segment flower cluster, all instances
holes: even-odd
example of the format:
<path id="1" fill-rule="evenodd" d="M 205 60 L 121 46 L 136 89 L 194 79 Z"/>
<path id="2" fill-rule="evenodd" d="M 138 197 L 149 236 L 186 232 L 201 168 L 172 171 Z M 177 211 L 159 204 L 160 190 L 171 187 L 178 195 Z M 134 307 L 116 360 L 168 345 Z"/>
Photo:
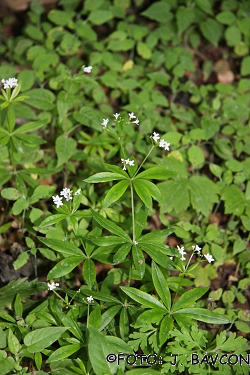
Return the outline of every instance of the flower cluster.
<path id="1" fill-rule="evenodd" d="M 72 195 L 71 197 L 72 191 L 68 188 L 64 188 L 60 193 L 61 197 L 57 195 L 56 196 L 52 196 L 53 202 L 56 206 L 58 209 L 61 206 L 63 206 L 63 202 L 62 201 L 63 197 L 68 201 L 73 199 Z M 74 195 L 78 195 L 81 194 L 81 189 L 78 189 L 74 194 Z"/>
<path id="2" fill-rule="evenodd" d="M 129 121 L 137 125 L 139 125 L 139 119 L 135 116 L 133 112 L 128 114 L 129 118 Z M 102 125 L 106 128 L 109 121 L 108 117 L 107 119 L 103 119 L 103 121 L 101 125 Z M 112 115 L 114 116 L 116 121 L 117 121 L 120 115 L 119 113 L 116 113 Z"/>
<path id="3" fill-rule="evenodd" d="M 16 87 L 18 84 L 18 80 L 15 78 L 10 78 L 7 80 L 2 79 L 1 81 L 4 85 L 4 89 Z"/>
<path id="4" fill-rule="evenodd" d="M 169 151 L 169 149 L 170 143 L 166 142 L 164 139 L 160 139 L 160 136 L 158 133 L 154 132 L 153 133 L 151 136 L 151 137 L 154 141 L 154 142 L 158 144 L 158 141 L 159 143 L 159 147 L 164 148 L 164 149 Z M 160 140 L 160 143 L 159 141 Z"/>
<path id="5" fill-rule="evenodd" d="M 84 67 L 83 70 L 85 73 L 91 73 L 92 67 L 93 66 L 86 66 L 88 67 Z"/>
<path id="6" fill-rule="evenodd" d="M 182 247 L 181 247 L 177 245 L 177 248 L 181 256 L 181 261 L 186 260 L 185 256 L 184 256 L 186 253 L 183 245 Z M 193 251 L 200 255 L 201 255 L 201 251 L 202 249 L 197 245 L 193 245 L 195 246 L 192 246 Z M 208 254 L 204 254 L 204 256 L 207 260 L 210 263 L 214 261 L 213 257 L 211 256 L 213 255 Z"/>
<path id="7" fill-rule="evenodd" d="M 122 163 L 124 164 L 123 169 L 124 170 L 126 170 L 126 165 L 133 166 L 134 166 L 134 160 L 130 160 L 129 158 L 127 159 L 121 159 Z"/>
<path id="8" fill-rule="evenodd" d="M 184 255 L 187 253 L 183 250 L 185 250 L 183 246 L 181 247 L 180 248 L 177 244 L 177 248 L 179 252 L 182 257 L 181 258 L 182 261 L 187 259 L 185 257 Z"/>
<path id="9" fill-rule="evenodd" d="M 53 282 L 51 283 L 47 283 L 48 287 L 48 288 L 51 292 L 53 290 L 57 288 L 55 287 L 59 287 L 59 283 L 55 283 Z"/>

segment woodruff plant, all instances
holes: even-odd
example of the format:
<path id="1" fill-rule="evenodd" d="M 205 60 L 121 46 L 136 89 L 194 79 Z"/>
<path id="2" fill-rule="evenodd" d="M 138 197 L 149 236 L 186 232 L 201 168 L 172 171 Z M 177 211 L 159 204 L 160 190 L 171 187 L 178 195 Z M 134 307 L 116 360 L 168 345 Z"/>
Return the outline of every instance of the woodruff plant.
<path id="1" fill-rule="evenodd" d="M 84 182 L 96 184 L 118 181 L 105 195 L 100 213 L 93 209 L 79 210 L 84 195 L 82 190 L 64 188 L 59 195 L 52 197 L 58 214 L 49 216 L 40 223 L 39 228 L 47 233 L 46 237 L 38 237 L 42 243 L 61 254 L 62 258 L 48 274 L 48 280 L 54 280 L 66 275 L 83 261 L 82 274 L 86 284 L 80 288 L 79 293 L 74 294 L 69 289 L 65 292 L 73 298 L 76 305 L 85 303 L 87 295 L 88 310 L 83 313 L 86 317 L 88 357 L 96 374 L 102 374 L 104 365 L 107 372 L 115 373 L 114 368 L 119 369 L 119 362 L 111 363 L 109 354 L 114 353 L 116 359 L 119 352 L 128 353 L 142 351 L 146 354 L 154 352 L 157 358 L 162 358 L 170 352 L 166 345 L 173 340 L 172 331 L 179 328 L 191 329 L 198 320 L 210 324 L 229 324 L 229 319 L 206 308 L 196 306 L 198 299 L 205 295 L 209 288 L 195 288 L 185 291 L 184 287 L 188 278 L 194 277 L 191 272 L 201 262 L 203 257 L 210 263 L 214 260 L 210 254 L 201 255 L 201 247 L 195 244 L 189 260 L 185 263 L 187 254 L 183 246 L 173 249 L 165 245 L 165 238 L 175 230 L 170 228 L 144 234 L 148 215 L 153 208 L 152 198 L 161 204 L 163 199 L 159 190 L 151 180 L 161 180 L 174 176 L 174 172 L 156 166 L 142 171 L 143 166 L 153 149 L 158 146 L 168 151 L 170 144 L 155 131 L 151 136 L 151 146 L 145 158 L 139 166 L 135 157 L 127 154 L 124 144 L 124 134 L 126 126 L 131 123 L 138 125 L 139 121 L 133 113 L 129 113 L 128 121 L 124 120 L 118 112 L 114 116 L 114 126 L 108 126 L 110 119 L 103 119 L 104 131 L 119 142 L 121 153 L 120 166 L 108 164 L 104 164 L 106 171 L 94 174 Z M 126 190 L 130 191 L 131 209 L 131 232 L 124 229 L 105 217 L 106 210 L 125 195 Z M 120 282 L 114 281 L 115 267 L 100 285 L 97 281 L 94 260 L 112 264 L 122 271 L 123 276 Z M 49 230 L 50 226 L 65 220 L 71 227 L 64 241 L 53 238 L 53 231 Z M 83 217 L 92 217 L 92 229 L 83 235 L 78 224 Z M 120 286 L 114 296 L 113 285 L 126 282 L 127 286 Z M 180 271 L 179 277 L 169 277 L 169 270 Z M 130 285 L 136 281 L 143 283 L 140 289 Z M 152 366 L 156 369 L 161 369 L 160 361 L 155 361 Z M 151 258 L 151 268 L 146 260 Z M 136 204 L 136 196 L 142 201 Z M 196 256 L 196 262 L 190 263 Z M 56 353 L 51 358 L 58 358 Z M 132 365 L 139 364 L 138 360 Z M 99 332 L 106 332 L 106 336 Z M 165 360 L 169 361 L 168 355 Z"/>

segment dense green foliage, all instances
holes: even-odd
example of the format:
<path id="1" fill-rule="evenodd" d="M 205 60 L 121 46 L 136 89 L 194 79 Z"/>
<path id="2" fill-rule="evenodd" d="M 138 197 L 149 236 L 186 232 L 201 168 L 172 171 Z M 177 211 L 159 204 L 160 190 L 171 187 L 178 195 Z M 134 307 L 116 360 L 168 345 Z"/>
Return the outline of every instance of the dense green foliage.
<path id="1" fill-rule="evenodd" d="M 0 374 L 31 374 L 34 369 L 37 375 L 110 374 L 144 375 L 149 374 L 249 374 L 249 366 L 247 362 L 249 323 L 250 252 L 248 247 L 250 223 L 250 147 L 249 107 L 250 97 L 250 10 L 249 1 L 224 0 L 219 3 L 211 0 L 164 0 L 152 2 L 139 0 L 60 0 L 58 6 L 47 14 L 39 3 L 31 3 L 27 21 L 19 36 L 3 37 L 0 52 L 6 56 L 0 67 L 0 78 L 3 82 L 0 117 L 0 172 L 1 202 L 4 209 L 0 223 L 1 245 L 8 248 L 12 244 L 9 234 L 14 218 L 20 230 L 15 234 L 22 250 L 13 263 L 14 269 L 19 270 L 31 260 L 35 263 L 35 274 L 39 273 L 39 264 L 50 264 L 46 278 L 53 293 L 48 295 L 47 283 L 22 279 L 11 282 L 0 289 Z M 232 265 L 235 272 L 211 291 L 211 283 L 227 265 Z M 8 77 L 17 77 L 18 84 L 8 87 Z M 199 355 L 199 362 L 190 360 L 192 353 Z M 2 29 L 9 22 L 2 19 Z M 39 298 L 30 299 L 38 293 L 42 293 Z M 226 364 L 219 360 L 223 354 Z"/>

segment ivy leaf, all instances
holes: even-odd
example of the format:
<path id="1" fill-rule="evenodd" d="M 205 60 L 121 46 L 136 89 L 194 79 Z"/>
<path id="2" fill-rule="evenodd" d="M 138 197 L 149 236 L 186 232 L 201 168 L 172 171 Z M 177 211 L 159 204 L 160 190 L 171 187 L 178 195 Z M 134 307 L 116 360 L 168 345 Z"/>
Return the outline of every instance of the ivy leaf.
<path id="1" fill-rule="evenodd" d="M 243 213 L 245 206 L 245 199 L 244 195 L 240 189 L 235 185 L 233 185 L 226 187 L 222 192 L 221 199 L 225 201 L 225 214 L 232 213 L 236 215 L 239 216 Z"/>

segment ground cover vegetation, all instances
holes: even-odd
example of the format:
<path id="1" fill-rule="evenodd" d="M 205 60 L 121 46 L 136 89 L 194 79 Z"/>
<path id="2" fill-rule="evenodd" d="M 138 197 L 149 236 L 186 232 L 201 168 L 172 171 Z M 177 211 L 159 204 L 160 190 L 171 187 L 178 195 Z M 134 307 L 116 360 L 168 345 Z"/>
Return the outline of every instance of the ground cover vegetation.
<path id="1" fill-rule="evenodd" d="M 0 374 L 74 375 L 79 374 L 113 375 L 180 374 L 249 374 L 250 266 L 249 236 L 250 224 L 250 137 L 249 114 L 250 90 L 250 1 L 170 0 L 152 1 L 134 0 L 60 0 L 55 8 L 48 12 L 37 2 L 32 2 L 28 11 L 1 20 L 0 77 L 2 88 L 0 99 L 0 184 L 1 188 L 0 249 Z"/>

